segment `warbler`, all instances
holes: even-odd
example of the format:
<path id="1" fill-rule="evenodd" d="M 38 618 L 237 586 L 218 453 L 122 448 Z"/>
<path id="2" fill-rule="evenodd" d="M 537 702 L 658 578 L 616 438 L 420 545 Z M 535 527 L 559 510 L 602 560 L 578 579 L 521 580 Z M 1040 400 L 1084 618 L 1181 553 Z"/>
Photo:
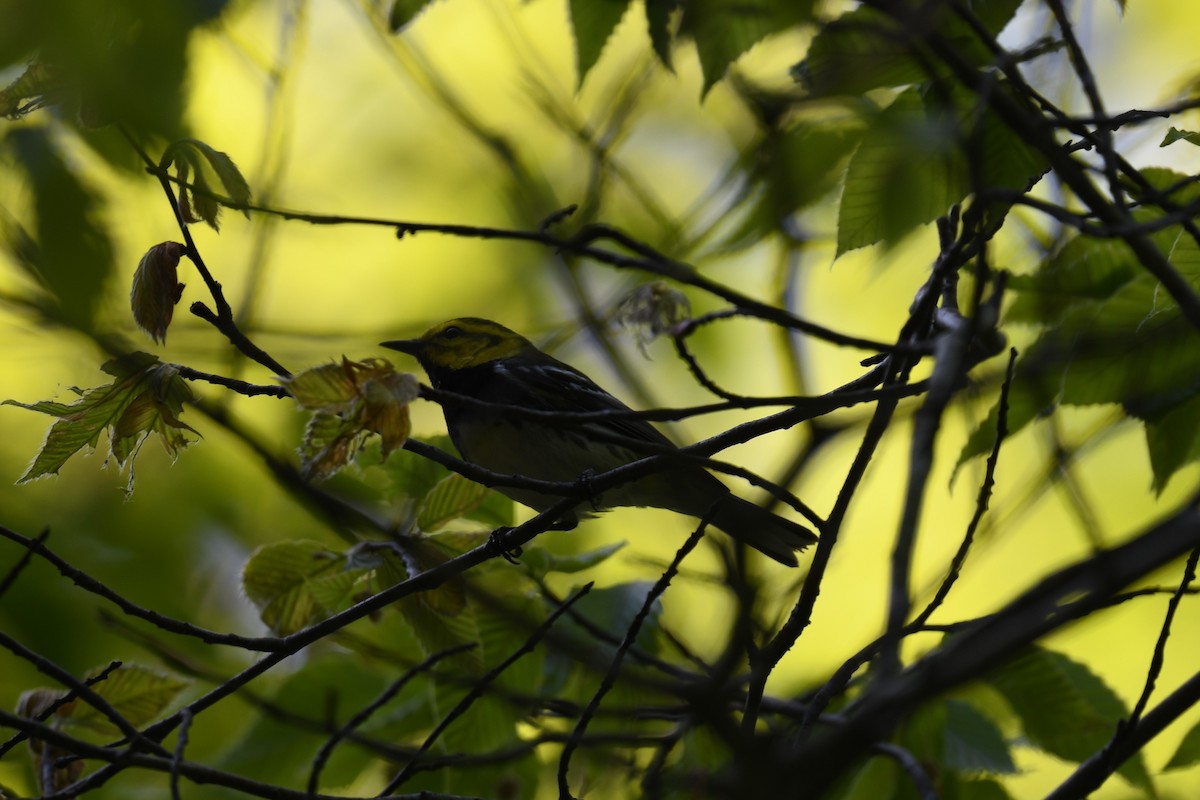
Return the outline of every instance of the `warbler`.
<path id="1" fill-rule="evenodd" d="M 491 320 L 459 317 L 434 326 L 417 339 L 386 341 L 380 345 L 415 356 L 429 377 L 433 387 L 497 405 L 495 410 L 475 404 L 442 403 L 448 434 L 464 460 L 494 472 L 557 482 L 573 482 L 620 466 L 675 446 L 648 422 L 632 417 L 600 418 L 562 424 L 516 416 L 501 405 L 568 413 L 608 411 L 627 413 L 630 409 L 578 370 L 537 349 L 528 339 Z M 657 507 L 696 517 L 710 516 L 710 524 L 786 566 L 797 566 L 795 553 L 817 540 L 812 532 L 732 494 L 724 484 L 697 464 L 670 463 L 646 477 L 609 489 L 592 503 L 598 509 L 622 506 Z M 496 487 L 505 495 L 540 512 L 562 498 L 524 488 Z M 574 511 L 558 522 L 565 530 L 576 526 L 580 514 Z M 650 446 L 638 450 L 637 442 Z"/>

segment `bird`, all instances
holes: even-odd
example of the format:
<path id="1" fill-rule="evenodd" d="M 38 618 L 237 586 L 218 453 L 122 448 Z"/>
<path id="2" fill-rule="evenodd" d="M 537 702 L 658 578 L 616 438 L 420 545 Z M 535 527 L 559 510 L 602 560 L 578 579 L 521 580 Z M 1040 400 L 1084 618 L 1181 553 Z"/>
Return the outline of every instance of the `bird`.
<path id="1" fill-rule="evenodd" d="M 417 338 L 384 341 L 381 346 L 414 356 L 437 390 L 463 395 L 483 403 L 441 403 L 449 436 L 463 460 L 495 473 L 559 482 L 579 482 L 652 454 L 677 451 L 677 447 L 646 420 L 624 415 L 555 423 L 514 414 L 504 406 L 569 414 L 583 412 L 630 412 L 630 408 L 573 367 L 541 351 L 526 338 L 495 321 L 465 316 L 437 324 Z M 739 497 L 700 465 L 680 460 L 639 479 L 611 488 L 591 500 L 596 511 L 623 506 L 664 508 L 685 515 L 708 519 L 711 525 L 782 564 L 797 567 L 797 553 L 818 539 L 810 530 Z M 527 488 L 497 486 L 497 490 L 524 505 L 541 512 L 563 498 Z M 572 529 L 587 512 L 577 510 L 564 515 L 558 522 L 560 529 Z"/>

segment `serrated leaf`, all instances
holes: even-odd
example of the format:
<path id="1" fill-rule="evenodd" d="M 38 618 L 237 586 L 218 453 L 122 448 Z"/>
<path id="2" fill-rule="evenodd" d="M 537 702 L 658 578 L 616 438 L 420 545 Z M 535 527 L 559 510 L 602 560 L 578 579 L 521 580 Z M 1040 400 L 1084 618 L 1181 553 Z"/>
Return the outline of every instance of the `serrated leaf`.
<path id="1" fill-rule="evenodd" d="M 606 43 L 631 4 L 631 0 L 570 0 L 569 6 L 576 48 L 577 66 L 577 87 L 581 86 L 588 73 L 597 61 Z"/>
<path id="2" fill-rule="evenodd" d="M 1161 494 L 1174 474 L 1181 468 L 1200 459 L 1200 396 L 1196 396 L 1164 412 L 1144 420 L 1144 426 L 1153 477 L 1153 487 L 1156 493 Z"/>
<path id="3" fill-rule="evenodd" d="M 694 36 L 703 76 L 702 98 L 725 75 L 730 65 L 753 46 L 768 36 L 811 21 L 814 0 L 793 0 L 787 3 L 774 0 L 693 0 L 685 4 L 681 30 Z"/>
<path id="4" fill-rule="evenodd" d="M 130 664 L 121 666 L 109 672 L 107 678 L 91 687 L 135 728 L 143 727 L 158 718 L 188 685 L 188 681 L 156 671 L 144 666 Z M 106 736 L 118 736 L 121 732 L 107 717 L 85 702 L 77 702 L 72 705 L 73 712 L 63 718 L 65 724 L 83 727 Z"/>
<path id="5" fill-rule="evenodd" d="M 242 570 L 242 589 L 259 611 L 260 619 L 277 635 L 288 635 L 329 616 L 331 610 L 324 606 L 311 587 L 316 582 L 335 578 L 345 572 L 346 560 L 343 555 L 329 551 L 321 542 L 297 540 L 264 545 L 253 552 Z M 326 584 L 326 591 L 336 584 Z"/>
<path id="6" fill-rule="evenodd" d="M 1197 723 L 1185 734 L 1171 758 L 1163 768 L 1163 772 L 1193 766 L 1200 761 L 1200 723 Z"/>
<path id="7" fill-rule="evenodd" d="M 477 508 L 491 490 L 456 473 L 452 473 L 437 484 L 422 500 L 418 511 L 417 522 L 419 529 L 425 531 L 434 531 Z"/>
<path id="8" fill-rule="evenodd" d="M 968 172 L 958 148 L 958 135 L 954 117 L 927 108 L 918 91 L 908 90 L 901 94 L 874 119 L 850 160 L 838 214 L 837 255 L 880 242 L 893 243 L 917 226 L 935 220 L 966 195 Z"/>
<path id="9" fill-rule="evenodd" d="M 123 466 L 148 434 L 158 433 L 164 446 L 172 456 L 189 442 L 186 433 L 196 433 L 178 419 L 184 404 L 192 399 L 191 391 L 174 366 L 162 363 L 152 355 L 136 352 L 105 363 L 101 369 L 117 378 L 113 383 L 88 390 L 73 404 L 65 404 L 47 401 L 29 404 L 8 400 L 2 402 L 58 417 L 30 466 L 18 482 L 22 483 L 57 472 L 70 457 L 85 447 L 95 447 L 101 434 L 107 430 L 110 436 L 110 452 L 116 462 Z"/>
<path id="10" fill-rule="evenodd" d="M 299 448 L 303 472 L 307 478 L 326 478 L 348 465 L 358 452 L 369 434 L 377 434 L 381 437 L 383 457 L 405 444 L 411 428 L 408 404 L 418 396 L 419 385 L 415 377 L 406 373 L 396 373 L 391 364 L 383 359 L 350 360 L 344 357 L 340 363 L 322 365 L 285 378 L 283 384 L 302 407 L 315 410 L 305 430 L 304 440 Z"/>
<path id="11" fill-rule="evenodd" d="M 645 0 L 645 10 L 648 33 L 653 49 L 660 62 L 666 69 L 673 71 L 672 54 L 671 50 L 673 37 L 672 18 L 679 7 L 677 0 Z"/>
<path id="12" fill-rule="evenodd" d="M 1123 702 L 1088 666 L 1057 652 L 1032 646 L 1028 652 L 992 674 L 988 680 L 1004 697 L 1020 719 L 1026 736 L 1030 742 L 1051 754 L 1076 763 L 1083 761 L 1107 745 L 1120 721 L 1129 715 Z M 1151 783 L 1142 754 L 1138 753 L 1118 768 L 1118 774 L 1139 788 L 1148 789 Z"/>
<path id="13" fill-rule="evenodd" d="M 923 30 L 953 43 L 960 57 L 977 66 L 989 65 L 995 58 L 960 16 L 941 4 L 915 4 L 910 12 L 891 11 L 887 14 L 868 6 L 857 6 L 823 27 L 811 43 L 804 61 L 792 68 L 794 75 L 813 93 L 819 95 L 858 95 L 882 87 L 898 87 L 925 82 L 931 78 L 930 69 L 941 69 L 936 61 L 918 56 L 925 44 L 909 39 L 912 30 Z M 975 0 L 970 6 L 974 17 L 993 37 L 1004 28 L 1019 8 L 1022 0 Z M 900 27 L 892 17 L 898 13 L 909 13 L 908 25 Z"/>
<path id="14" fill-rule="evenodd" d="M 188 222 L 203 221 L 219 231 L 220 199 L 240 209 L 249 218 L 248 206 L 252 196 L 248 183 L 229 155 L 197 139 L 187 138 L 170 143 L 159 162 L 163 170 L 174 166 L 180 184 L 178 192 L 182 214 Z M 217 193 L 212 187 L 213 179 L 220 184 L 222 191 Z M 194 189 L 188 187 L 189 177 Z"/>
<path id="15" fill-rule="evenodd" d="M 945 738 L 943 753 L 944 762 L 948 768 L 968 773 L 1014 774 L 1017 770 L 1008 745 L 1000 731 L 992 721 L 972 705 L 958 700 L 946 700 Z"/>

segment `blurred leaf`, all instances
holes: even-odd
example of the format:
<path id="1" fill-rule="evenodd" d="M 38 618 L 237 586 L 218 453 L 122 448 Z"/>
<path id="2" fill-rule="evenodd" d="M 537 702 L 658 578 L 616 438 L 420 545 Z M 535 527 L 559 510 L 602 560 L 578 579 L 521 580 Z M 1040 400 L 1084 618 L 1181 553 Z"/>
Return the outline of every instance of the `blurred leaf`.
<path id="1" fill-rule="evenodd" d="M 423 531 L 435 531 L 450 522 L 478 508 L 491 490 L 456 473 L 452 473 L 443 479 L 423 498 L 419 507 L 417 521 L 419 529 Z"/>
<path id="2" fill-rule="evenodd" d="M 552 572 L 570 574 L 589 569 L 607 560 L 628 543 L 622 541 L 593 550 L 581 553 L 565 555 L 553 554 L 543 548 L 531 546 L 526 547 L 519 562 L 535 577 L 540 580 Z"/>
<path id="3" fill-rule="evenodd" d="M 1141 272 L 1135 257 L 1124 242 L 1116 240 L 1102 240 L 1081 236 L 1075 236 L 1068 239 L 1061 248 L 1044 260 L 1033 274 L 1011 276 L 1008 286 L 1017 296 L 1005 314 L 1008 321 L 1051 323 L 1058 322 L 1066 311 L 1077 302 L 1103 299 L 1109 297 Z"/>
<path id="4" fill-rule="evenodd" d="M 389 30 L 393 33 L 397 33 L 412 23 L 416 16 L 435 1 L 433 0 L 393 0 L 389 11 L 388 22 Z"/>
<path id="5" fill-rule="evenodd" d="M 577 66 L 577 86 L 581 86 L 588 73 L 597 61 L 606 43 L 631 4 L 631 0 L 570 0 L 569 7 L 576 48 Z"/>
<path id="6" fill-rule="evenodd" d="M 1146 439 L 1153 475 L 1153 488 L 1159 495 L 1163 492 L 1172 476 L 1183 467 L 1200 459 L 1200 394 L 1162 413 L 1147 417 L 1144 421 Z"/>
<path id="7" fill-rule="evenodd" d="M 1159 147 L 1165 147 L 1178 141 L 1182 140 L 1194 145 L 1200 146 L 1200 133 L 1180 129 L 1172 126 L 1165 135 Z"/>
<path id="8" fill-rule="evenodd" d="M 264 545 L 253 552 L 243 568 L 242 590 L 259 611 L 260 619 L 277 635 L 289 635 L 325 618 L 347 606 L 355 583 L 366 574 L 364 569 L 347 569 L 346 556 L 329 550 L 321 542 L 297 540 Z"/>
<path id="9" fill-rule="evenodd" d="M 165 343 L 165 335 L 172 318 L 174 307 L 180 300 L 185 285 L 178 282 L 177 266 L 186 249 L 183 244 L 175 242 L 164 242 L 150 248 L 140 261 L 134 275 L 131 290 L 131 306 L 136 323 L 157 342 Z"/>
<path id="10" fill-rule="evenodd" d="M 93 685 L 93 690 L 110 704 L 116 712 L 136 728 L 141 728 L 158 718 L 190 683 L 137 664 L 125 664 L 111 671 L 106 679 Z M 85 702 L 76 700 L 72 705 L 72 712 L 63 719 L 68 724 L 87 728 L 105 736 L 118 736 L 122 733 L 106 716 Z"/>
<path id="11" fill-rule="evenodd" d="M 660 62 L 667 69 L 673 71 L 672 54 L 672 41 L 674 34 L 672 27 L 672 18 L 679 9 L 679 0 L 645 0 L 645 11 L 648 32 L 652 47 Z"/>
<path id="12" fill-rule="evenodd" d="M 1185 734 L 1171 758 L 1163 768 L 1163 772 L 1188 767 L 1200 762 L 1200 723 L 1197 723 Z"/>
<path id="13" fill-rule="evenodd" d="M 1057 652 L 1034 647 L 1025 654 L 993 673 L 988 681 L 1003 695 L 1020 719 L 1026 736 L 1033 744 L 1056 756 L 1077 763 L 1086 759 L 1107 745 L 1120 721 L 1128 717 L 1128 710 L 1123 702 L 1088 666 Z M 1152 785 L 1141 754 L 1137 753 L 1117 770 L 1120 775 L 1139 788 L 1149 790 Z"/>
<path id="14" fill-rule="evenodd" d="M 745 52 L 766 37 L 811 21 L 814 0 L 693 0 L 685 4 L 681 32 L 694 36 L 703 76 L 702 96 L 706 95 L 713 85 L 723 77 L 732 63 Z"/>
<path id="15" fill-rule="evenodd" d="M 1017 772 L 1009 747 L 1002 734 L 993 722 L 971 704 L 957 700 L 947 700 L 944 705 L 946 709 L 943 756 L 946 767 L 965 773 L 1013 774 Z"/>
<path id="16" fill-rule="evenodd" d="M 4 140 L 18 167 L 25 173 L 33 199 L 36 250 L 31 251 L 33 262 L 46 286 L 58 300 L 64 322 L 84 330 L 90 330 L 108 277 L 113 271 L 113 247 L 106 229 L 98 220 L 102 205 L 97 195 L 80 181 L 44 130 L 26 127 L 11 129 Z"/>
<path id="17" fill-rule="evenodd" d="M 178 419 L 184 403 L 192 400 L 191 390 L 173 365 L 162 363 L 154 356 L 138 352 L 106 362 L 101 369 L 117 378 L 112 383 L 81 392 L 79 400 L 69 405 L 48 401 L 27 404 L 9 400 L 2 402 L 57 417 L 59 421 L 53 424 L 41 448 L 19 483 L 57 472 L 70 457 L 84 447 L 95 447 L 102 432 L 109 429 L 111 456 L 122 467 L 150 433 L 158 433 L 165 449 L 172 457 L 189 442 L 186 433 L 196 433 Z"/>
<path id="18" fill-rule="evenodd" d="M 927 31 L 929 37 L 937 35 L 950 42 L 967 62 L 977 66 L 989 65 L 994 57 L 959 15 L 944 5 L 910 2 L 908 10 L 898 7 L 887 13 L 866 6 L 855 7 L 821 29 L 810 46 L 804 61 L 793 68 L 794 75 L 815 95 L 859 95 L 876 88 L 905 86 L 930 80 L 930 65 L 941 62 L 916 56 L 925 48 L 924 42 L 913 40 L 911 30 Z M 969 10 L 993 37 L 1004 28 L 1020 6 L 1022 0 L 975 0 Z M 905 27 L 895 23 L 893 15 L 906 14 Z"/>

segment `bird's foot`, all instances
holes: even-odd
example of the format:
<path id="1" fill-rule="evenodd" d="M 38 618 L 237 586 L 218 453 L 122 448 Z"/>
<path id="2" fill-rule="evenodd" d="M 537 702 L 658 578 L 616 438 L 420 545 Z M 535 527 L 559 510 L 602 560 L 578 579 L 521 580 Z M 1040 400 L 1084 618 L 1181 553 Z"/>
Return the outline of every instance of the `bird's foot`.
<path id="1" fill-rule="evenodd" d="M 507 526 L 499 526 L 491 532 L 488 539 L 488 545 L 490 549 L 510 563 L 516 565 L 523 551 L 520 545 L 509 547 L 507 540 L 509 533 L 514 529 Z"/>
<path id="2" fill-rule="evenodd" d="M 601 511 L 600 500 L 600 495 L 595 490 L 593 486 L 593 482 L 596 472 L 591 469 L 585 469 L 579 476 L 575 482 L 581 492 L 588 501 L 594 511 Z"/>

